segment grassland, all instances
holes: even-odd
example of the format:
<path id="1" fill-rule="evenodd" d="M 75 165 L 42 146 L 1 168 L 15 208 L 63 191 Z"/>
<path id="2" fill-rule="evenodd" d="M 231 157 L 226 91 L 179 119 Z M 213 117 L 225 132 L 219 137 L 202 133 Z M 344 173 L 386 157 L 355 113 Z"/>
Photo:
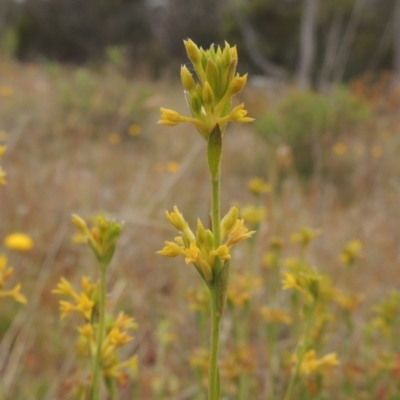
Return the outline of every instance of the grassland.
<path id="1" fill-rule="evenodd" d="M 4 59 L 0 65 L 0 132 L 8 148 L 1 162 L 7 174 L 8 185 L 0 189 L 0 238 L 17 231 L 28 233 L 36 243 L 30 252 L 19 253 L 4 249 L 28 300 L 28 305 L 22 306 L 5 299 L 0 308 L 0 399 L 66 399 L 79 368 L 74 350 L 77 330 L 71 321 L 59 319 L 57 298 L 51 292 L 62 275 L 77 284 L 82 275 L 96 276 L 95 263 L 91 253 L 71 241 L 74 230 L 70 221 L 72 212 L 87 217 L 100 212 L 126 223 L 110 273 L 108 308 L 123 309 L 138 321 L 139 327 L 135 340 L 125 348 L 126 354 L 139 354 L 139 372 L 136 385 L 140 399 L 154 399 L 156 386 L 161 385 L 164 399 L 193 399 L 196 386 L 189 360 L 201 339 L 194 315 L 188 308 L 187 289 L 201 286 L 194 269 L 175 259 L 167 260 L 154 254 L 173 233 L 163 214 L 176 204 L 193 225 L 197 216 L 207 221 L 209 213 L 209 180 L 205 167 L 204 140 L 189 125 L 170 129 L 156 124 L 160 105 L 186 112 L 179 82 L 164 81 L 156 83 L 123 73 L 113 66 L 92 69 L 61 66 L 54 64 L 23 65 Z M 349 333 L 340 324 L 339 310 L 335 312 L 332 332 L 325 341 L 329 350 L 337 352 L 341 364 L 318 396 L 309 399 L 399 399 L 398 367 L 392 363 L 386 370 L 375 364 L 383 353 L 397 360 L 400 350 L 395 338 L 399 331 L 398 318 L 392 323 L 389 337 L 376 335 L 372 341 L 365 340 L 365 327 L 376 316 L 372 307 L 399 286 L 400 240 L 400 180 L 400 130 L 399 97 L 389 92 L 384 84 L 370 86 L 361 80 L 349 86 L 349 91 L 369 107 L 368 117 L 335 133 L 334 139 L 320 142 L 324 149 L 326 172 L 305 184 L 293 166 L 279 176 L 279 194 L 267 194 L 261 201 L 267 208 L 267 216 L 260 224 L 255 239 L 255 251 L 245 244 L 236 253 L 234 271 L 246 271 L 250 252 L 254 251 L 256 269 L 264 279 L 264 286 L 256 292 L 250 319 L 249 346 L 258 355 L 251 385 L 254 399 L 267 398 L 265 386 L 268 354 L 257 326 L 260 318 L 256 307 L 269 297 L 266 291 L 268 275 L 261 263 L 272 236 L 278 235 L 283 240 L 282 259 L 297 255 L 297 245 L 290 242 L 290 235 L 305 226 L 321 229 L 322 234 L 315 239 L 308 250 L 308 262 L 332 278 L 334 285 L 364 296 L 364 300 L 352 313 L 353 327 L 346 352 L 341 345 Z M 246 186 L 252 177 L 261 177 L 269 182 L 275 176 L 271 164 L 275 157 L 274 148 L 249 125 L 227 127 L 223 157 L 222 207 L 225 213 L 232 204 L 244 205 L 255 201 Z M 242 95 L 250 114 L 257 117 L 274 108 L 280 99 L 290 95 L 290 88 L 266 89 L 248 87 Z M 354 239 L 363 242 L 362 254 L 348 272 L 337 258 L 346 243 Z M 284 330 L 280 339 L 283 345 L 282 359 L 287 359 L 295 344 Z M 230 343 L 231 316 L 227 314 L 224 324 L 223 343 Z M 159 333 L 164 320 L 169 321 L 170 339 L 163 340 Z M 121 391 L 121 398 L 132 398 L 132 384 L 128 383 Z M 284 367 L 278 387 L 288 380 Z M 344 388 L 349 379 L 352 389 L 347 392 Z M 235 389 L 227 398 L 235 398 Z"/>

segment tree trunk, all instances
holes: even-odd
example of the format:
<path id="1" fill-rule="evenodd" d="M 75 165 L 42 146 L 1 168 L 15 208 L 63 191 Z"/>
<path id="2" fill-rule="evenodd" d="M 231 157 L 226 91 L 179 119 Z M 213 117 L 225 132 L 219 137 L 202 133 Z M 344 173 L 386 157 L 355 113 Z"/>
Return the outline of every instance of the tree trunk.
<path id="1" fill-rule="evenodd" d="M 315 31 L 317 8 L 317 0 L 303 0 L 303 9 L 301 22 L 300 43 L 300 63 L 298 75 L 298 87 L 302 90 L 309 89 L 311 85 L 311 79 L 315 50 Z"/>

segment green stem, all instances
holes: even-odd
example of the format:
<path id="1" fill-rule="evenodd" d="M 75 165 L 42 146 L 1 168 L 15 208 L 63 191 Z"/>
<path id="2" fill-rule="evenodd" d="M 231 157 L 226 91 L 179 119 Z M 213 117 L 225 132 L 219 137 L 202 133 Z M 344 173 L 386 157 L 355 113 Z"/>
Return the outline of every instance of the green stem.
<path id="1" fill-rule="evenodd" d="M 212 201 L 211 206 L 212 208 L 211 213 L 212 223 L 212 227 L 214 238 L 214 245 L 216 249 L 221 243 L 221 239 L 220 216 L 220 169 L 215 176 L 211 178 L 212 190 Z"/>
<path id="2" fill-rule="evenodd" d="M 218 290 L 215 285 L 211 290 L 211 330 L 210 353 L 209 382 L 209 400 L 220 400 L 220 386 L 219 379 L 218 362 L 219 350 L 220 332 L 221 316 L 218 307 Z"/>
<path id="3" fill-rule="evenodd" d="M 107 266 L 103 262 L 100 266 L 101 275 L 100 273 L 99 309 L 99 317 L 97 334 L 96 341 L 97 345 L 96 352 L 92 365 L 92 371 L 93 377 L 91 391 L 91 400 L 100 400 L 101 382 L 101 353 L 103 340 L 104 336 L 105 326 L 106 290 L 106 270 Z"/>

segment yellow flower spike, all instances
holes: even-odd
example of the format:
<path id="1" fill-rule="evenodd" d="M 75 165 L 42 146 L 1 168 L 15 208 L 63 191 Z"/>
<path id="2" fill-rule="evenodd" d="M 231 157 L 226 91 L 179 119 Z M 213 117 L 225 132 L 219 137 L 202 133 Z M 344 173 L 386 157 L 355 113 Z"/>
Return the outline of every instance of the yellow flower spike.
<path id="1" fill-rule="evenodd" d="M 181 77 L 185 92 L 185 96 L 191 112 L 191 118 L 180 115 L 176 111 L 162 108 L 160 123 L 165 125 L 172 126 L 185 122 L 194 124 L 203 137 L 208 140 L 211 133 L 218 124 L 222 134 L 228 121 L 241 122 L 252 122 L 251 118 L 247 117 L 247 112 L 242 105 L 231 110 L 230 99 L 242 90 L 247 81 L 247 74 L 242 76 L 236 74 L 237 56 L 236 48 L 232 48 L 226 43 L 223 50 L 213 45 L 207 50 L 197 47 L 190 39 L 184 42 L 188 56 L 192 63 L 200 83 L 195 83 L 193 77 L 185 66 L 181 66 Z"/>
<path id="2" fill-rule="evenodd" d="M 7 265 L 7 258 L 4 254 L 0 255 L 0 274 L 4 269 L 5 271 L 5 269 Z"/>
<path id="3" fill-rule="evenodd" d="M 0 157 L 2 157 L 5 152 L 7 147 L 5 146 L 0 146 Z"/>
<path id="4" fill-rule="evenodd" d="M 226 245 L 228 248 L 246 239 L 251 237 L 255 232 L 256 231 L 249 231 L 244 225 L 244 221 L 242 218 L 241 220 L 237 220 L 235 224 L 231 230 L 230 230 L 227 241 L 226 240 Z"/>
<path id="5" fill-rule="evenodd" d="M 33 241 L 30 236 L 26 234 L 17 232 L 9 235 L 4 239 L 4 246 L 10 249 L 22 252 L 28 251 L 32 249 L 33 247 Z"/>
<path id="6" fill-rule="evenodd" d="M 168 257 L 176 257 L 180 255 L 184 255 L 186 250 L 176 243 L 168 241 L 165 241 L 165 246 L 162 250 L 155 252 L 158 254 Z"/>

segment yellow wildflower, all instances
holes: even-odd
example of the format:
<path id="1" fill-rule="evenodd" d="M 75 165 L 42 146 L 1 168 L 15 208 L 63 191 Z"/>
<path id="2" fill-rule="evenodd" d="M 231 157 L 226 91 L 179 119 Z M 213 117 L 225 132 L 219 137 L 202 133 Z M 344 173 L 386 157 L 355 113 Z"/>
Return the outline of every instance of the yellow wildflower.
<path id="1" fill-rule="evenodd" d="M 346 144 L 339 142 L 335 144 L 334 144 L 332 148 L 333 153 L 339 156 L 343 155 L 344 154 L 348 151 L 348 148 Z"/>
<path id="2" fill-rule="evenodd" d="M 313 230 L 312 228 L 306 227 L 302 227 L 299 232 L 293 233 L 291 236 L 291 241 L 300 243 L 303 246 L 307 246 L 314 238 L 322 234 L 321 230 Z"/>
<path id="3" fill-rule="evenodd" d="M 128 131 L 131 136 L 137 136 L 141 134 L 142 129 L 139 125 L 135 124 L 133 124 L 129 126 Z"/>
<path id="4" fill-rule="evenodd" d="M 121 136 L 120 134 L 116 132 L 112 132 L 112 133 L 108 135 L 107 139 L 109 143 L 115 145 L 121 142 Z"/>
<path id="5" fill-rule="evenodd" d="M 14 92 L 14 88 L 8 85 L 3 85 L 1 86 L 0 87 L 0 97 L 9 97 L 13 96 Z"/>
<path id="6" fill-rule="evenodd" d="M 171 173 L 174 173 L 178 171 L 180 167 L 179 163 L 172 161 L 167 163 L 167 171 Z"/>
<path id="7" fill-rule="evenodd" d="M 255 232 L 256 231 L 249 231 L 244 225 L 244 221 L 242 218 L 241 220 L 237 220 L 235 224 L 231 230 L 230 230 L 227 241 L 226 240 L 226 245 L 228 248 L 252 236 Z"/>
<path id="8" fill-rule="evenodd" d="M 382 146 L 376 145 L 371 148 L 371 156 L 375 158 L 379 158 L 382 157 L 383 153 L 383 149 Z"/>
<path id="9" fill-rule="evenodd" d="M 260 312 L 263 318 L 268 322 L 277 324 L 281 323 L 286 325 L 290 325 L 292 323 L 292 319 L 290 315 L 287 311 L 276 309 L 272 309 L 266 306 L 262 306 L 264 307 L 261 307 Z"/>
<path id="10" fill-rule="evenodd" d="M 258 195 L 272 191 L 271 190 L 271 185 L 266 182 L 261 178 L 252 178 L 248 183 L 248 187 L 251 192 L 256 195 Z"/>
<path id="11" fill-rule="evenodd" d="M 266 212 L 266 208 L 262 206 L 247 205 L 243 207 L 242 207 L 240 211 L 241 216 L 246 222 L 252 226 L 256 226 L 264 220 L 267 214 Z"/>
<path id="12" fill-rule="evenodd" d="M 247 74 L 242 76 L 235 74 L 237 62 L 237 52 L 236 47 L 231 48 L 226 42 L 224 49 L 212 46 L 207 50 L 197 47 L 193 41 L 188 40 L 184 42 L 188 56 L 192 63 L 199 82 L 195 82 L 193 76 L 186 66 L 181 66 L 181 78 L 192 117 L 186 117 L 173 110 L 161 108 L 161 118 L 159 123 L 169 126 L 173 126 L 185 122 L 194 124 L 203 137 L 207 140 L 210 134 L 218 124 L 222 132 L 229 121 L 244 123 L 251 122 L 252 118 L 247 117 L 247 112 L 242 104 L 231 109 L 230 103 L 231 97 L 240 92 L 247 82 Z"/>
<path id="13" fill-rule="evenodd" d="M 8 235 L 4 240 L 4 246 L 10 249 L 23 252 L 31 250 L 33 246 L 33 241 L 29 235 L 22 233 L 15 233 Z"/>
<path id="14" fill-rule="evenodd" d="M 306 376 L 316 371 L 324 372 L 340 364 L 339 363 L 336 353 L 330 353 L 326 355 L 319 359 L 317 359 L 316 355 L 315 350 L 309 350 L 305 355 L 301 363 L 300 370 L 300 374 Z M 298 361 L 295 359 L 296 363 Z"/>
<path id="15" fill-rule="evenodd" d="M 358 240 L 353 240 L 348 243 L 343 249 L 339 257 L 341 263 L 347 266 L 351 266 L 359 256 L 360 251 L 361 253 L 362 246 L 362 242 Z"/>

